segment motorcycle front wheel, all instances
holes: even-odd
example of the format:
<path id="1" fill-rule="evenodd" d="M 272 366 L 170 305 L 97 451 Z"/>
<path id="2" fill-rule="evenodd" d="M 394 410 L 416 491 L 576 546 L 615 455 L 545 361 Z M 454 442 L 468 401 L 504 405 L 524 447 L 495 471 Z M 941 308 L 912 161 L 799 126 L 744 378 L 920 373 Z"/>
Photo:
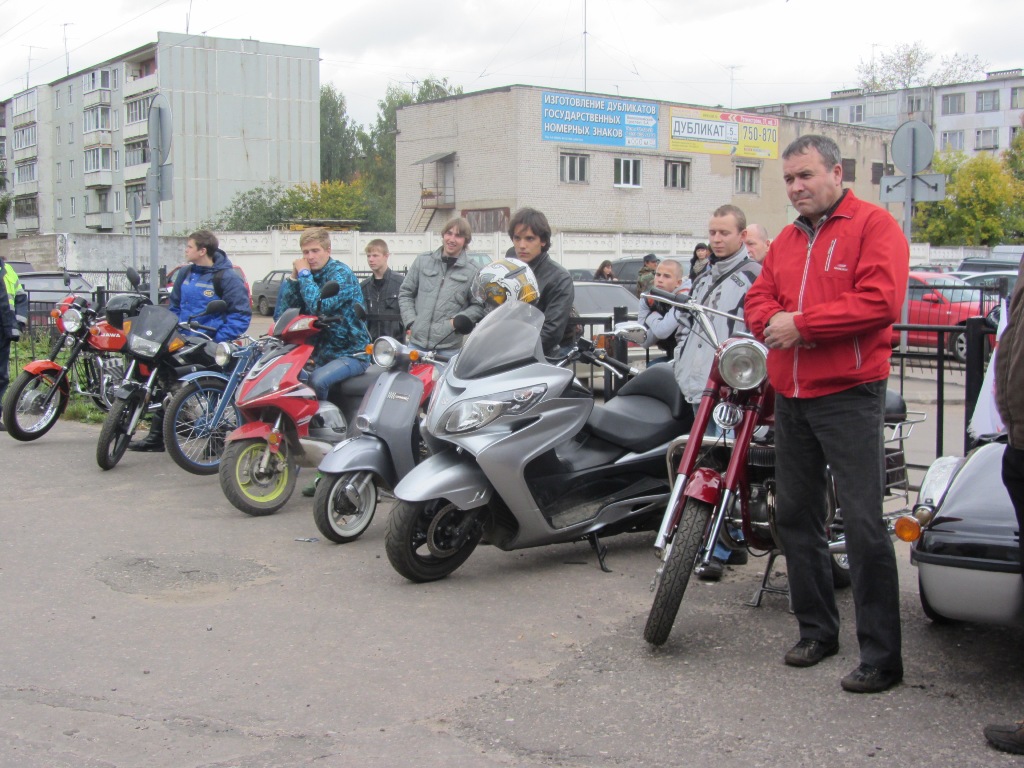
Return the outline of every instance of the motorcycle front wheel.
<path id="1" fill-rule="evenodd" d="M 393 567 L 399 574 L 413 582 L 421 583 L 438 580 L 449 575 L 465 562 L 476 547 L 483 534 L 485 508 L 463 510 L 443 500 L 431 500 L 422 502 L 399 502 L 391 512 L 385 536 L 386 553 Z"/>
<path id="2" fill-rule="evenodd" d="M 165 447 L 172 460 L 185 471 L 199 475 L 212 475 L 218 472 L 226 436 L 237 427 L 239 420 L 237 410 L 233 405 L 226 408 L 218 424 L 213 424 L 213 416 L 225 394 L 226 382 L 219 380 L 211 380 L 201 384 L 194 382 L 182 386 L 172 397 L 167 406 L 163 427 Z"/>
<path id="3" fill-rule="evenodd" d="M 341 544 L 355 540 L 367 529 L 373 519 L 378 499 L 377 489 L 372 472 L 325 474 L 318 480 L 314 500 L 314 521 L 319 531 L 329 540 Z"/>
<path id="4" fill-rule="evenodd" d="M 231 504 L 241 511 L 252 516 L 263 516 L 273 514 L 287 503 L 296 485 L 297 470 L 290 446 L 286 440 L 280 444 L 278 452 L 268 454 L 265 468 L 260 466 L 269 448 L 267 441 L 259 438 L 228 442 L 221 458 L 219 468 L 219 478 L 222 491 Z"/>
<path id="5" fill-rule="evenodd" d="M 115 467 L 123 456 L 132 438 L 130 427 L 135 412 L 142 409 L 142 400 L 136 396 L 125 400 L 117 400 L 106 415 L 98 440 L 96 457 L 98 465 L 104 470 L 109 470 Z M 141 415 L 137 422 L 141 420 Z"/>
<path id="6" fill-rule="evenodd" d="M 35 374 L 23 371 L 8 390 L 3 406 L 3 422 L 11 436 L 20 441 L 32 441 L 45 435 L 56 423 L 67 404 L 68 395 L 57 386 L 57 374 L 51 371 Z"/>
<path id="7" fill-rule="evenodd" d="M 665 643 L 669 636 L 695 564 L 713 507 L 708 503 L 691 498 L 686 501 L 677 530 L 665 549 L 662 566 L 656 579 L 656 590 L 653 604 L 644 631 L 644 639 L 652 645 L 659 646 Z"/>

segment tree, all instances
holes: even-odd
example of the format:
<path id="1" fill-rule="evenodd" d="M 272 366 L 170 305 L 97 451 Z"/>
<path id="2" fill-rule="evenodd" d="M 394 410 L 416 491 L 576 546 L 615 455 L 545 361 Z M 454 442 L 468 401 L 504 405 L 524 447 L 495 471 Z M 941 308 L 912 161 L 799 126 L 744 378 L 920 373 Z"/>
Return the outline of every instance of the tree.
<path id="1" fill-rule="evenodd" d="M 300 184 L 287 189 L 284 196 L 285 207 L 289 210 L 292 218 L 309 219 L 349 219 L 358 220 L 367 218 L 367 207 L 362 180 L 358 179 L 348 184 L 340 181 L 329 181 L 318 183 Z"/>
<path id="2" fill-rule="evenodd" d="M 348 118 L 344 95 L 331 84 L 321 86 L 320 101 L 320 168 L 322 181 L 352 181 L 357 171 L 357 162 L 360 149 L 359 136 L 362 129 Z"/>
<path id="3" fill-rule="evenodd" d="M 946 199 L 937 202 L 917 204 L 914 217 L 915 237 L 935 245 L 961 245 L 994 246 L 1018 236 L 1024 229 L 1024 184 L 1013 176 L 1000 160 L 988 154 L 979 154 L 969 159 L 963 152 L 949 152 L 935 156 L 932 166 L 936 172 L 946 175 Z"/>
<path id="4" fill-rule="evenodd" d="M 12 196 L 6 192 L 7 186 L 7 176 L 6 165 L 2 159 L 0 159 L 0 225 L 6 222 L 13 200 Z"/>
<path id="5" fill-rule="evenodd" d="M 395 231 L 395 212 L 397 111 L 403 106 L 463 93 L 462 87 L 453 85 L 445 78 L 436 78 L 432 76 L 422 82 L 414 93 L 394 85 L 388 87 L 384 99 L 378 102 L 379 111 L 375 122 L 362 137 L 364 156 L 360 168 L 366 185 L 366 196 L 368 207 L 369 229 L 373 231 Z"/>
<path id="6" fill-rule="evenodd" d="M 856 67 L 860 87 L 869 92 L 901 89 L 929 85 L 940 85 L 966 81 L 980 77 L 986 65 L 977 55 L 955 54 L 942 58 L 939 67 L 929 74 L 927 68 L 934 55 L 918 41 L 912 44 L 900 44 L 894 47 L 891 52 L 881 54 L 878 58 L 866 63 L 862 61 Z"/>
<path id="7" fill-rule="evenodd" d="M 236 194 L 227 208 L 218 215 L 213 228 L 230 231 L 261 231 L 278 224 L 291 217 L 291 210 L 286 199 L 287 189 L 278 181 L 273 181 L 268 184 Z"/>

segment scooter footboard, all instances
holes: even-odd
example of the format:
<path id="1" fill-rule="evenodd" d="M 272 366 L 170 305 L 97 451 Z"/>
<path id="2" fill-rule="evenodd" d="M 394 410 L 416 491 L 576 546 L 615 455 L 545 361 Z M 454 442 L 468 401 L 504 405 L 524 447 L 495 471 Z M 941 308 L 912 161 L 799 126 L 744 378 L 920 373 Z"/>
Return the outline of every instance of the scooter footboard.
<path id="1" fill-rule="evenodd" d="M 457 453 L 452 449 L 429 457 L 407 474 L 394 489 L 394 495 L 400 500 L 412 502 L 443 498 L 462 509 L 470 509 L 486 505 L 493 494 L 493 487 L 471 455 Z"/>
<path id="2" fill-rule="evenodd" d="M 394 488 L 397 482 L 397 475 L 389 450 L 384 442 L 375 436 L 366 433 L 339 443 L 323 458 L 318 467 L 318 471 L 325 474 L 337 474 L 350 472 L 369 471 L 380 477 L 387 487 Z"/>

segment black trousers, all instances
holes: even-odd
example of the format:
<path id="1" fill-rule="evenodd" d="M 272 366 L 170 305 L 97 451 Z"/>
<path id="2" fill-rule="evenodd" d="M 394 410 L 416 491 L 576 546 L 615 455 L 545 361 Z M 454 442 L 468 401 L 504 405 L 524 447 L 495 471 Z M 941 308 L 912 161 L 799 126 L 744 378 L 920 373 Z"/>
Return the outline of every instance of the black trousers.
<path id="1" fill-rule="evenodd" d="M 1018 542 L 1021 550 L 1020 557 L 1022 565 L 1021 575 L 1024 579 L 1024 451 L 1007 445 L 1003 454 L 1002 467 L 1002 479 L 1013 504 L 1018 523 Z"/>
<path id="2" fill-rule="evenodd" d="M 786 559 L 792 605 L 799 623 L 800 638 L 830 641 L 838 639 L 839 623 L 827 543 L 826 465 L 832 470 L 845 530 L 861 662 L 886 670 L 902 670 L 898 574 L 894 549 L 882 519 L 884 488 L 884 404 L 886 384 L 885 380 L 859 385 L 837 393 L 816 398 L 776 398 L 777 526 Z"/>

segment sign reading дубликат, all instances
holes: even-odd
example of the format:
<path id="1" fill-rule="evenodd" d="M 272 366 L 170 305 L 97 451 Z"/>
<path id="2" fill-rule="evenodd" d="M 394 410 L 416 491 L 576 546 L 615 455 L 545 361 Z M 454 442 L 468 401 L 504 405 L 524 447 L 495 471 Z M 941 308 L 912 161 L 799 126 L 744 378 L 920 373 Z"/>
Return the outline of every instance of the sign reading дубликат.
<path id="1" fill-rule="evenodd" d="M 779 130 L 779 118 L 755 114 L 732 112 L 709 108 L 690 108 L 672 107 L 670 111 L 671 126 L 669 144 L 669 150 L 692 153 L 731 155 L 735 157 L 773 159 L 778 158 Z"/>
<path id="2" fill-rule="evenodd" d="M 657 149 L 658 145 L 658 104 L 654 103 L 620 99 L 588 94 L 553 92 L 542 92 L 542 140 L 627 148 Z"/>

